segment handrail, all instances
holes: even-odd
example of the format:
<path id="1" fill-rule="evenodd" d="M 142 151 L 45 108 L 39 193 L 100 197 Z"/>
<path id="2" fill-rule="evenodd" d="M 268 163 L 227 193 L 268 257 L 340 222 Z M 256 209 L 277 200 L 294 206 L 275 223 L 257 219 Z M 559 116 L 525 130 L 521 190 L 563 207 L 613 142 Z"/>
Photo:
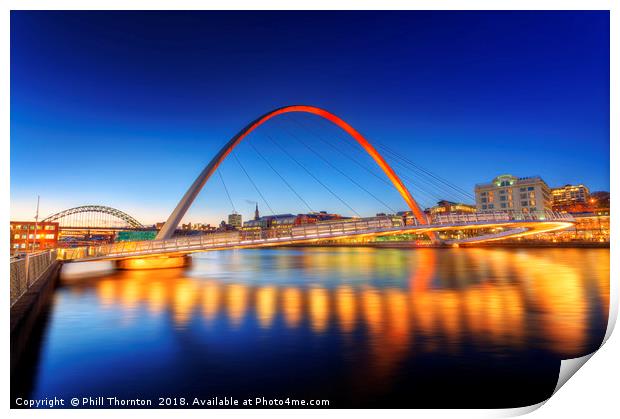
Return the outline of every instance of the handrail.
<path id="1" fill-rule="evenodd" d="M 389 216 L 371 217 L 325 223 L 321 222 L 253 231 L 233 231 L 204 234 L 199 236 L 177 237 L 171 239 L 115 243 L 93 247 L 66 249 L 61 249 L 60 259 L 77 259 L 111 257 L 127 257 L 151 254 L 191 251 L 202 249 L 234 247 L 249 243 L 274 243 L 299 240 L 336 238 L 347 235 L 387 232 L 394 230 L 402 231 L 404 229 L 416 230 L 437 227 L 471 225 L 483 225 L 491 223 L 548 222 L 558 221 L 565 222 L 573 222 L 574 218 L 569 214 L 550 211 L 540 211 L 525 213 L 513 211 L 490 211 L 464 214 L 442 214 L 429 217 L 429 224 L 422 225 L 417 223 L 405 225 L 403 219 L 399 220 Z"/>
<path id="2" fill-rule="evenodd" d="M 57 258 L 57 252 L 55 248 L 48 250 L 24 254 L 10 259 L 10 302 L 12 307 L 20 297 L 26 293 L 31 286 L 37 282 Z"/>

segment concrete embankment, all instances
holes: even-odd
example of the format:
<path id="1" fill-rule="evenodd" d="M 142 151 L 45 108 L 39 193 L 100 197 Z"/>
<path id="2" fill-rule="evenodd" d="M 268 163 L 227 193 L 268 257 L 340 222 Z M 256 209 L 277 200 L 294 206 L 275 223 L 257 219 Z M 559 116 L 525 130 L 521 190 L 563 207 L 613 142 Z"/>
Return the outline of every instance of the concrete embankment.
<path id="1" fill-rule="evenodd" d="M 49 303 L 59 279 L 62 261 L 53 261 L 41 276 L 12 306 L 10 312 L 10 341 L 11 371 L 17 365 L 28 344 L 39 317 Z"/>

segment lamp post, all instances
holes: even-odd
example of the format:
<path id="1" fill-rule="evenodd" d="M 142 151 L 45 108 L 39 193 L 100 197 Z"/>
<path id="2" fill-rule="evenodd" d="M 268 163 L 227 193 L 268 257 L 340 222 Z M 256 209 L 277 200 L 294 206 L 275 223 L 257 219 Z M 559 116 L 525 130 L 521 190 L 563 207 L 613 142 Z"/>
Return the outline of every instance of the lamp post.
<path id="1" fill-rule="evenodd" d="M 37 206 L 35 218 L 35 224 L 32 249 L 33 253 L 35 249 L 35 245 L 37 241 L 37 234 L 38 224 L 39 210 L 40 196 L 37 196 Z"/>

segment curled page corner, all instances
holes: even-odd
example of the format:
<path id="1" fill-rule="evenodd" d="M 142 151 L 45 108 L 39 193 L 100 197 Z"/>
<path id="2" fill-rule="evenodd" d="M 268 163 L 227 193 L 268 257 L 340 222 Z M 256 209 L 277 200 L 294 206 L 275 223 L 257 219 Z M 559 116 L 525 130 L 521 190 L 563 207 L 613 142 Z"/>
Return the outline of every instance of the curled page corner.
<path id="1" fill-rule="evenodd" d="M 578 358 L 566 359 L 561 361 L 557 384 L 551 396 L 548 398 L 538 403 L 532 405 L 515 408 L 502 409 L 497 411 L 497 415 L 492 415 L 495 417 L 514 417 L 528 414 L 543 406 L 569 379 L 589 360 L 596 351 Z"/>
<path id="2" fill-rule="evenodd" d="M 511 417 L 522 416 L 530 413 L 536 410 L 545 404 L 549 399 L 547 399 L 532 405 L 522 407 L 502 409 L 497 411 L 497 417 Z"/>
<path id="3" fill-rule="evenodd" d="M 595 351 L 591 353 L 578 358 L 566 359 L 561 361 L 560 369 L 557 383 L 553 393 L 554 394 L 585 364 L 594 354 L 597 351 Z"/>

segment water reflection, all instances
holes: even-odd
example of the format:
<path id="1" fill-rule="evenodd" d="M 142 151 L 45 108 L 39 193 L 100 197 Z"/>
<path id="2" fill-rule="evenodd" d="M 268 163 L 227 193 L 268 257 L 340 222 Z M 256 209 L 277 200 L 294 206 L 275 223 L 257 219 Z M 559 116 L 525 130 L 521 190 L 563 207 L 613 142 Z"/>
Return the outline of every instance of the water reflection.
<path id="1" fill-rule="evenodd" d="M 64 283 L 68 291 L 77 294 L 94 287 L 101 307 L 123 310 L 128 317 L 143 305 L 151 315 L 170 310 L 175 328 L 186 328 L 194 317 L 200 317 L 209 325 L 217 316 L 224 316 L 231 328 L 239 328 L 245 320 L 255 318 L 260 329 L 279 327 L 274 321 L 281 316 L 287 328 L 297 328 L 306 322 L 314 334 L 322 334 L 332 326 L 341 334 L 351 334 L 357 329 L 365 330 L 372 340 L 406 346 L 416 334 L 426 337 L 426 351 L 438 344 L 456 350 L 464 339 L 480 346 L 520 348 L 525 345 L 541 347 L 565 357 L 578 356 L 589 350 L 589 318 L 594 310 L 607 313 L 609 298 L 609 254 L 605 251 L 586 251 L 573 249 L 515 251 L 480 249 L 437 250 L 423 249 L 412 252 L 359 249 L 337 249 L 333 251 L 316 250 L 268 252 L 266 260 L 240 256 L 241 251 L 197 260 L 194 270 L 126 271 L 94 279 L 68 278 Z M 220 261 L 219 271 L 213 275 L 212 259 Z M 388 350 L 391 345 L 377 344 L 381 350 Z M 265 273 L 274 280 L 265 280 Z"/>
<path id="2" fill-rule="evenodd" d="M 315 249 L 270 249 L 208 253 L 196 258 L 190 270 L 126 271 L 83 277 L 80 265 L 68 266 L 57 293 L 33 396 L 54 395 L 60 387 L 68 394 L 82 387 L 101 390 L 124 388 L 127 395 L 137 388 L 155 393 L 169 387 L 156 387 L 158 381 L 193 391 L 229 392 L 258 391 L 279 394 L 290 390 L 301 397 L 330 395 L 345 398 L 349 407 L 395 403 L 402 407 L 420 407 L 410 403 L 412 389 L 427 402 L 440 389 L 456 388 L 448 394 L 463 401 L 478 400 L 489 390 L 506 388 L 497 380 L 519 377 L 520 389 L 529 388 L 530 396 L 517 400 L 511 391 L 502 390 L 493 398 L 499 403 L 534 403 L 550 395 L 557 377 L 557 365 L 549 360 L 581 356 L 597 348 L 604 334 L 609 301 L 609 250 L 600 249 L 416 249 L 319 248 Z M 258 387 L 238 387 L 250 375 Z M 548 374 L 548 379 L 527 376 L 531 373 Z M 134 385 L 125 384 L 126 374 L 132 374 Z M 96 365 L 117 365 L 114 370 Z M 485 375 L 489 386 L 480 387 Z M 218 377 L 213 380 L 202 380 L 203 376 Z"/>

